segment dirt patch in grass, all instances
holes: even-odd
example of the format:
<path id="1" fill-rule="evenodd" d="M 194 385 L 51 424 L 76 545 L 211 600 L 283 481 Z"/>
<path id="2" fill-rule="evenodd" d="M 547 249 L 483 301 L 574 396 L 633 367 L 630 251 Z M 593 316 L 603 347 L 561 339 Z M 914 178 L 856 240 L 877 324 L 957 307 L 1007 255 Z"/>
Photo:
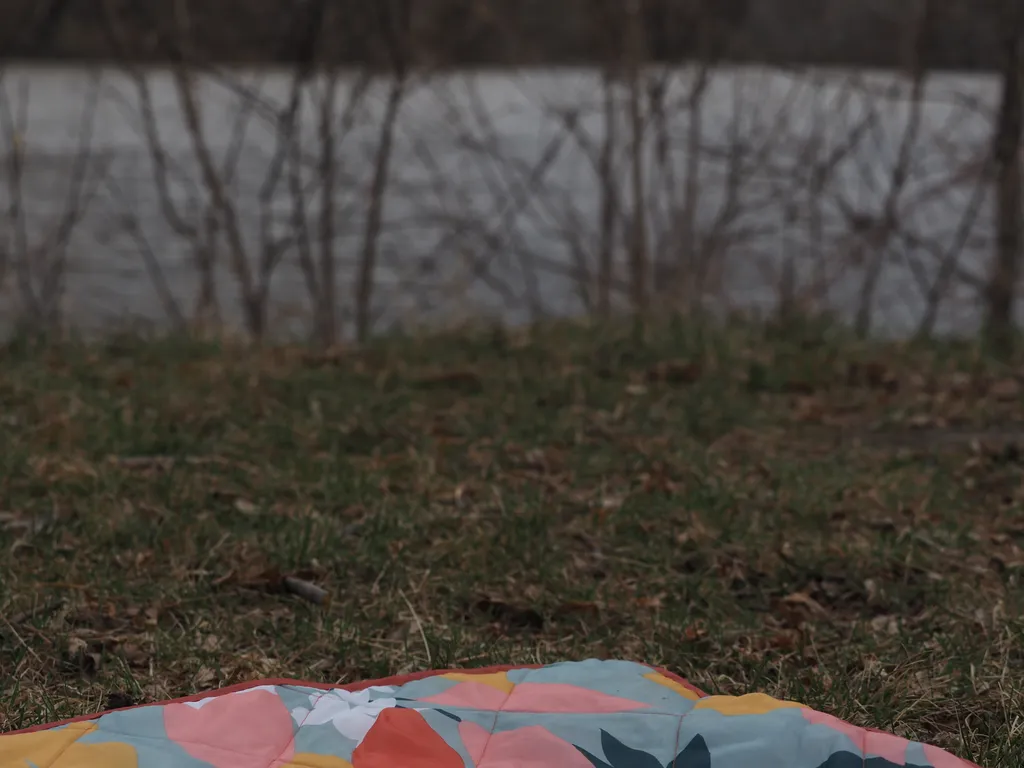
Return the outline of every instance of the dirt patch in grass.
<path id="1" fill-rule="evenodd" d="M 269 676 L 345 682 L 426 668 L 598 657 L 630 658 L 670 667 L 710 692 L 764 691 L 941 746 L 986 766 L 1024 767 L 1024 619 L 1024 446 L 1006 425 L 1024 422 L 1023 366 L 994 363 L 967 345 L 866 345 L 820 329 L 718 329 L 669 323 L 641 332 L 558 325 L 516 335 L 484 333 L 379 342 L 367 350 L 320 355 L 298 348 L 250 350 L 171 341 L 6 349 L 0 379 L 0 730 Z"/>

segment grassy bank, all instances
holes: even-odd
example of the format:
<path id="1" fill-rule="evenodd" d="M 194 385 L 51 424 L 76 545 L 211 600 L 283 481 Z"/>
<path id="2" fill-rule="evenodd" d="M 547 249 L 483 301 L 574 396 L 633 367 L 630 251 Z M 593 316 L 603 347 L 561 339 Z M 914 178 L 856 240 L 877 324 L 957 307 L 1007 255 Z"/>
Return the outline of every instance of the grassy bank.
<path id="1" fill-rule="evenodd" d="M 298 349 L 249 351 L 188 343 L 119 341 L 102 347 L 9 348 L 0 364 L 0 730 L 272 675 L 347 682 L 427 667 L 616 656 L 663 664 L 715 693 L 758 689 L 946 747 L 985 766 L 1024 767 L 1024 619 L 1024 485 L 1024 403 L 1014 367 L 996 365 L 968 347 L 861 344 L 808 328 L 777 332 L 739 328 L 711 331 L 679 323 L 638 335 L 559 326 L 518 337 L 489 333 L 382 342 L 363 352 L 321 356 Z"/>

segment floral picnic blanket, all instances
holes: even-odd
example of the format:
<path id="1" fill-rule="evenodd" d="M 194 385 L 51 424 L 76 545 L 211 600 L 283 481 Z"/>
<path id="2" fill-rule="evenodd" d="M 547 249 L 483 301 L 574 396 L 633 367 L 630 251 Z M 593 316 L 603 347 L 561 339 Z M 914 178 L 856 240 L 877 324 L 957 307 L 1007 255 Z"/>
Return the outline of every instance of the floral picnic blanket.
<path id="1" fill-rule="evenodd" d="M 763 695 L 709 696 L 668 672 L 632 662 L 591 660 L 534 667 L 510 667 L 421 673 L 340 688 L 285 680 L 262 681 L 185 699 L 118 710 L 0 736 L 0 768 L 521 768 L 978 768 L 935 747 L 854 726 L 801 705 Z"/>

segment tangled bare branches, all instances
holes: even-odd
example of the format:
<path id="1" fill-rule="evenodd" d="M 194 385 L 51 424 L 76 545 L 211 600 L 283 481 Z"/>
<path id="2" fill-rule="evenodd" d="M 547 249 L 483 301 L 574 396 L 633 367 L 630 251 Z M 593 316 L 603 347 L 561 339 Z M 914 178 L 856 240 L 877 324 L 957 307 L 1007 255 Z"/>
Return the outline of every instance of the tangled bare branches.
<path id="1" fill-rule="evenodd" d="M 1001 37 L 1001 74 L 950 75 L 930 69 L 934 41 L 949 32 L 939 0 L 916 0 L 900 10 L 893 71 L 793 70 L 727 63 L 744 40 L 710 3 L 686 6 L 703 27 L 686 65 L 664 64 L 646 3 L 591 2 L 576 18 L 600 67 L 453 72 L 436 50 L 436 33 L 414 0 L 382 0 L 356 17 L 371 52 L 358 64 L 323 35 L 338 24 L 343 3 L 303 0 L 279 25 L 292 65 L 265 70 L 219 65 L 199 43 L 195 3 L 178 0 L 149 15 L 145 3 L 103 0 L 100 27 L 116 63 L 90 73 L 7 67 L 0 92 L 0 153 L 3 157 L 0 281 L 9 316 L 30 327 L 87 326 L 129 315 L 181 330 L 239 328 L 255 339 L 301 331 L 324 346 L 391 326 L 494 313 L 513 323 L 555 313 L 645 311 L 654 306 L 718 311 L 826 312 L 847 318 L 861 332 L 928 333 L 982 329 L 1003 348 L 1012 337 L 1020 257 L 1021 43 L 1012 0 L 990 16 Z M 138 29 L 147 24 L 167 63 L 157 68 L 138 63 Z M 528 37 L 513 42 L 530 61 Z M 62 185 L 63 205 L 54 211 L 54 190 Z"/>

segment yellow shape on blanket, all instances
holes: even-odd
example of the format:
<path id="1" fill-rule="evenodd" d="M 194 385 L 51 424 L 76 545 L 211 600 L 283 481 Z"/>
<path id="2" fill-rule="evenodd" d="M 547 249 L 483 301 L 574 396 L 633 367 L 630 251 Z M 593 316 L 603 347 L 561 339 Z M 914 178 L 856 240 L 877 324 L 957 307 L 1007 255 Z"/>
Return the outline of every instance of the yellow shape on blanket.
<path id="1" fill-rule="evenodd" d="M 709 709 L 730 716 L 766 714 L 779 709 L 804 708 L 804 705 L 794 702 L 776 699 L 760 692 L 739 696 L 710 696 L 700 699 L 695 705 L 694 709 Z"/>
<path id="2" fill-rule="evenodd" d="M 497 672 L 493 673 L 478 674 L 466 673 L 447 673 L 443 675 L 444 679 L 452 680 L 458 682 L 472 682 L 486 685 L 504 693 L 509 694 L 514 689 L 515 684 L 509 680 L 505 672 Z"/>
<path id="3" fill-rule="evenodd" d="M 311 753 L 300 753 L 295 755 L 291 761 L 281 767 L 284 768 L 353 768 L 352 764 L 348 761 L 338 757 Z"/>
<path id="4" fill-rule="evenodd" d="M 138 768 L 137 753 L 131 745 L 119 742 L 108 742 L 84 744 L 80 742 L 81 737 L 96 730 L 96 724 L 89 722 L 72 724 L 58 730 L 46 730 L 6 736 L 0 740 L 0 766 L 15 768 Z"/>

